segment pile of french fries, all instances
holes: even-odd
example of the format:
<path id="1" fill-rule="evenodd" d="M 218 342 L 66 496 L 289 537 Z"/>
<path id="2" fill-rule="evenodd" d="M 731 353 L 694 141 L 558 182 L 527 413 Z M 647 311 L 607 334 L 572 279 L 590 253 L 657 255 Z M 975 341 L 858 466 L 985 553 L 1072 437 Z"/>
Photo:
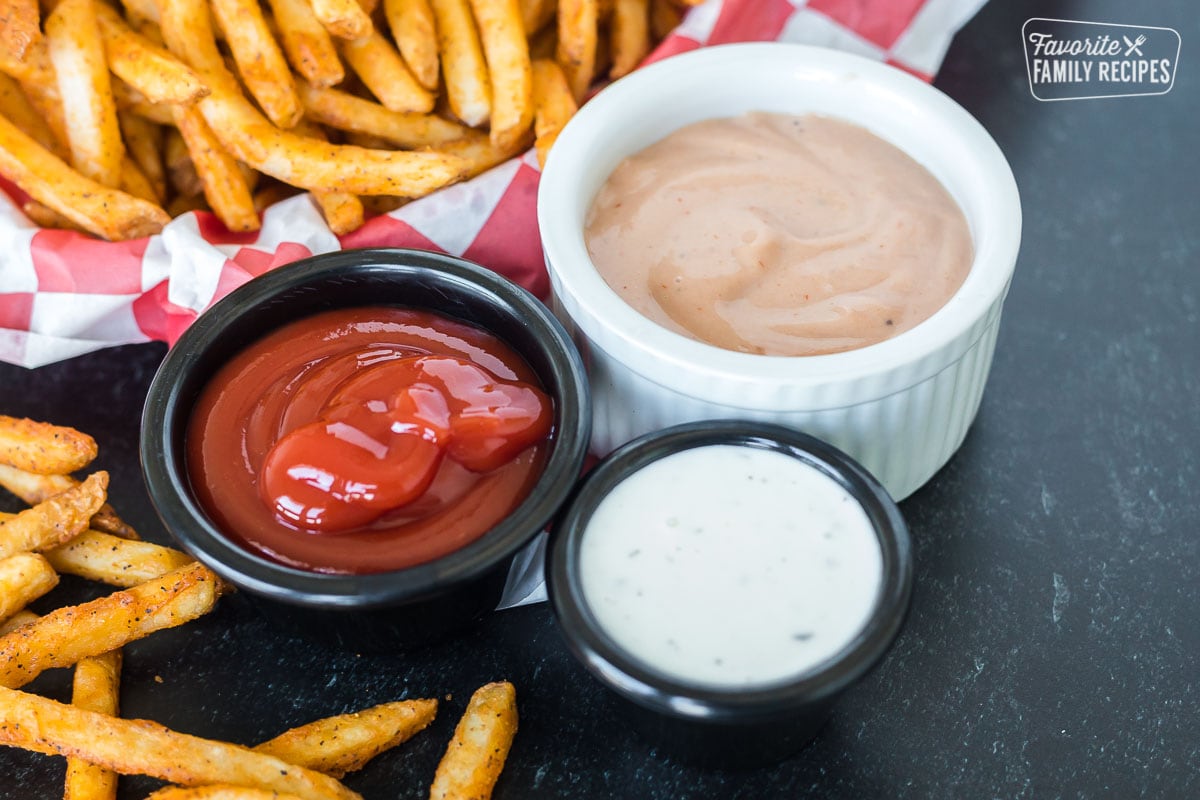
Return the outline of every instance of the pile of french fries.
<path id="1" fill-rule="evenodd" d="M 180 551 L 143 541 L 106 502 L 108 474 L 97 470 L 81 481 L 70 476 L 97 457 L 96 441 L 79 430 L 0 415 L 0 485 L 31 506 L 18 514 L 0 514 L 0 744 L 67 757 L 64 800 L 115 800 L 118 774 L 146 774 L 173 784 L 151 794 L 154 800 L 362 800 L 339 780 L 380 753 L 409 739 L 432 723 L 439 703 L 433 699 L 402 700 L 310 722 L 250 748 L 181 733 L 147 720 L 125 720 L 118 715 L 123 645 L 210 612 L 226 588 L 215 574 Z M 489 798 L 499 777 L 517 729 L 516 695 L 512 684 L 498 681 L 479 688 L 472 696 L 431 782 L 431 799 Z M 56 587 L 61 573 L 110 584 L 117 591 L 92 601 L 36 615 L 25 607 Z M 72 703 L 63 704 L 20 689 L 46 669 L 74 668 Z"/>
<path id="2" fill-rule="evenodd" d="M 112 241 L 155 234 L 171 217 L 195 209 L 211 209 L 231 231 L 257 231 L 263 208 L 301 190 L 309 190 L 335 234 L 358 229 L 367 214 L 387 210 L 485 170 L 535 144 L 541 161 L 595 79 L 625 75 L 680 21 L 684 0 L 270 0 L 129 0 L 43 0 L 44 20 L 37 0 L 6 0 L 0 16 L 0 173 L 30 196 L 23 210 L 37 225 L 84 230 Z"/>

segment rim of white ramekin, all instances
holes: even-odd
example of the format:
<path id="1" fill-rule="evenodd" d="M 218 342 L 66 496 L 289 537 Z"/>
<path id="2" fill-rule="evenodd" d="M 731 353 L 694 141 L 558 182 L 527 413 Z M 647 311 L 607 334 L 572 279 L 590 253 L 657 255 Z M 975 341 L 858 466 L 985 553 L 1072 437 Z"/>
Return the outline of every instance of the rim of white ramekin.
<path id="1" fill-rule="evenodd" d="M 745 404 L 745 387 L 814 390 L 849 382 L 864 382 L 860 402 L 898 390 L 886 377 L 902 371 L 909 386 L 955 362 L 992 322 L 1011 280 L 1020 243 L 1021 213 L 1018 191 L 1010 167 L 991 135 L 964 109 L 938 90 L 896 68 L 845 52 L 797 44 L 757 43 L 708 47 L 657 62 L 613 83 L 584 105 L 559 135 L 541 178 L 538 200 L 538 222 L 552 285 L 560 303 L 584 335 L 618 361 L 655 382 L 683 392 L 702 383 L 711 401 Z M 593 268 L 584 242 L 583 221 L 594 195 L 619 161 L 682 126 L 701 119 L 736 115 L 749 110 L 828 114 L 859 124 L 909 153 L 939 179 L 963 209 L 974 239 L 976 258 L 961 289 L 930 319 L 884 342 L 851 351 L 820 356 L 786 357 L 740 353 L 696 341 L 652 322 L 622 300 Z"/>

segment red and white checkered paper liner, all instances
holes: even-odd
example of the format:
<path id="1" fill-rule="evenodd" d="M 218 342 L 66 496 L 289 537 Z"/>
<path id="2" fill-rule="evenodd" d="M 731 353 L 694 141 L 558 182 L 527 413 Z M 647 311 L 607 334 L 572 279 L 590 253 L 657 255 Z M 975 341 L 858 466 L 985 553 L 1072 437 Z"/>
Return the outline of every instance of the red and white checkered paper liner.
<path id="1" fill-rule="evenodd" d="M 379 246 L 424 248 L 458 255 L 494 269 L 544 297 L 548 290 L 535 214 L 539 174 L 536 158 L 530 152 L 465 183 L 452 186 L 370 221 L 356 232 L 340 238 L 330 232 L 308 195 L 299 195 L 267 209 L 260 232 L 233 235 L 210 213 L 189 213 L 173 220 L 158 236 L 120 243 L 102 242 L 74 232 L 37 228 L 0 190 L 0 360 L 32 368 L 114 345 L 158 340 L 172 342 L 208 306 L 254 276 L 300 258 L 344 248 Z M 690 11 L 680 26 L 651 53 L 648 62 L 707 45 L 747 41 L 784 41 L 832 47 L 879 59 L 931 81 L 956 30 L 975 13 L 985 0 L 710 0 Z"/>

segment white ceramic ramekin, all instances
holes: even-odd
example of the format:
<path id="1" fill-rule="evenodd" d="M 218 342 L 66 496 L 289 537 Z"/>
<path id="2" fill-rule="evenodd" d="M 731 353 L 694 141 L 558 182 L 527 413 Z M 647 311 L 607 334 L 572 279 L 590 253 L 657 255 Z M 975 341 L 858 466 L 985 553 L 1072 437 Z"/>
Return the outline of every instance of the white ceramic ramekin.
<path id="1" fill-rule="evenodd" d="M 1020 247 L 1021 211 L 1015 180 L 998 146 L 976 120 L 941 92 L 895 68 L 846 53 L 798 45 L 771 43 L 711 47 L 664 60 L 613 83 L 585 105 L 559 136 L 542 176 L 538 201 L 539 224 L 557 312 L 571 330 L 587 362 L 594 403 L 593 451 L 602 455 L 641 434 L 683 422 L 720 418 L 754 419 L 786 424 L 828 441 L 858 459 L 899 500 L 923 485 L 958 449 L 978 409 L 994 351 L 1002 306 Z M 950 301 L 929 320 L 880 344 L 842 353 L 805 357 L 763 356 L 724 350 L 669 331 L 641 315 L 612 291 L 590 262 L 583 235 L 585 216 L 599 188 L 620 161 L 682 126 L 708 118 L 733 116 L 751 110 L 832 115 L 864 127 L 908 153 L 938 178 L 963 209 L 974 240 L 975 258 L 967 279 Z"/>

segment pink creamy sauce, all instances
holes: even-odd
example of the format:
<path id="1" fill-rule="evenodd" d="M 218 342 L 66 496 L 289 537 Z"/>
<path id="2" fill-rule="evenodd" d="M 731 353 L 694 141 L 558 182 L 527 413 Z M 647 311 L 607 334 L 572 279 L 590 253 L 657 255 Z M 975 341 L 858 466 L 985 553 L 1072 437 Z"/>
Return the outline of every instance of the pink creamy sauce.
<path id="1" fill-rule="evenodd" d="M 872 345 L 918 325 L 944 305 L 966 279 L 973 257 L 973 243 L 964 215 L 942 185 L 914 159 L 861 127 L 831 118 L 756 112 L 735 118 L 709 120 L 684 127 L 621 163 L 602 187 L 589 212 L 584 233 L 591 258 L 608 284 L 637 311 L 673 331 L 731 350 L 767 355 L 798 356 L 839 352 Z"/>

